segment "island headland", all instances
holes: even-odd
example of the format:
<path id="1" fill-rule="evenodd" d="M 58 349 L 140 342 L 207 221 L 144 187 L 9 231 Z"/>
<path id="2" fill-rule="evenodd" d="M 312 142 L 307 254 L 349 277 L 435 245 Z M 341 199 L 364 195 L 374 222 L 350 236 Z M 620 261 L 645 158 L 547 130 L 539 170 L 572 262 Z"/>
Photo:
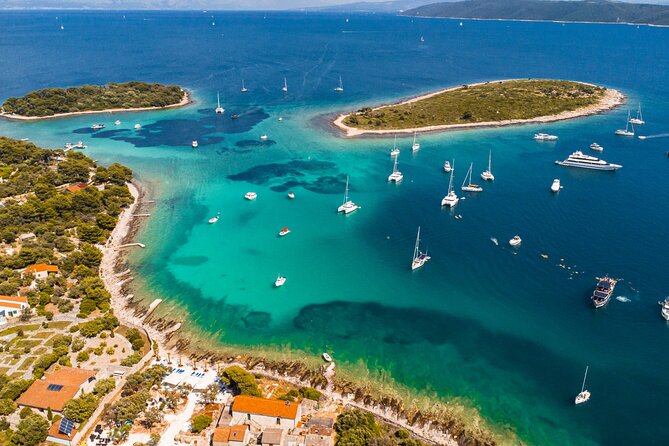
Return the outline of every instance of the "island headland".
<path id="1" fill-rule="evenodd" d="M 184 89 L 178 86 L 133 81 L 124 83 L 109 83 L 105 85 L 86 85 L 77 87 L 59 88 L 51 88 L 33 91 L 21 97 L 8 98 L 3 104 L 0 116 L 8 119 L 29 121 L 99 113 L 132 112 L 154 110 L 178 107 L 188 105 L 191 101 L 189 93 Z"/>
<path id="2" fill-rule="evenodd" d="M 619 91 L 586 83 L 563 80 L 517 79 L 495 81 L 457 86 L 415 97 L 398 103 L 364 108 L 354 112 L 339 115 L 332 123 L 348 137 L 364 135 L 383 135 L 399 133 L 430 132 L 472 128 L 493 127 L 533 123 L 543 123 L 575 118 L 605 112 L 623 103 L 625 96 Z"/>

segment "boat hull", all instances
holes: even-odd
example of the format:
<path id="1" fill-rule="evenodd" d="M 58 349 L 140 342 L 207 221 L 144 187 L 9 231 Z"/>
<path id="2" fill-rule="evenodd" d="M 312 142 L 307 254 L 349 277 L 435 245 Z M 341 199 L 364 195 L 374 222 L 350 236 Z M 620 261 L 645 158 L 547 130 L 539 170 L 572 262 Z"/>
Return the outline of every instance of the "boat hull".
<path id="1" fill-rule="evenodd" d="M 584 169 L 606 171 L 614 171 L 622 167 L 621 165 L 612 164 L 602 165 L 586 165 L 577 163 L 573 163 L 568 161 L 556 161 L 555 163 L 561 166 L 579 168 Z"/>

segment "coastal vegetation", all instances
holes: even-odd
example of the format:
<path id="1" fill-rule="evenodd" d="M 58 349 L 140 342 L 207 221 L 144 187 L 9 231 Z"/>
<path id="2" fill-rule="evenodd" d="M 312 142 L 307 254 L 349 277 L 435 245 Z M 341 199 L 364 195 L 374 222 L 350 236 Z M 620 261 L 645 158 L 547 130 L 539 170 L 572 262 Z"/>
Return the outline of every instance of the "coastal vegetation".
<path id="1" fill-rule="evenodd" d="M 117 109 L 128 109 L 162 107 L 178 104 L 182 101 L 185 93 L 180 87 L 172 85 L 168 86 L 156 83 L 134 82 L 110 83 L 106 85 L 86 85 L 78 87 L 60 88 L 50 88 L 34 91 L 22 97 L 13 97 L 6 100 L 2 106 L 3 113 L 24 117 L 46 117 L 66 113 L 76 113 Z"/>
<path id="2" fill-rule="evenodd" d="M 363 108 L 345 117 L 342 122 L 346 126 L 363 130 L 398 130 L 436 126 L 486 123 L 510 120 L 525 120 L 572 111 L 596 104 L 603 98 L 607 90 L 601 87 L 572 81 L 528 79 L 491 82 L 473 85 L 465 85 L 403 103 L 375 108 Z"/>
<path id="3" fill-rule="evenodd" d="M 434 3 L 403 11 L 402 15 L 421 17 L 434 17 L 455 18 L 524 20 L 547 21 L 576 22 L 614 23 L 630 23 L 664 25 L 669 25 L 669 6 L 657 4 L 636 4 L 629 2 L 598 0 L 600 1 L 556 1 L 534 0 L 466 0 L 468 1 Z"/>
<path id="4" fill-rule="evenodd" d="M 370 445 L 379 446 L 424 446 L 424 443 L 411 437 L 410 433 L 406 430 L 402 429 L 394 429 L 387 425 L 379 423 L 371 413 L 356 409 L 346 411 L 339 416 L 334 426 L 337 435 L 336 446 L 366 446 Z"/>

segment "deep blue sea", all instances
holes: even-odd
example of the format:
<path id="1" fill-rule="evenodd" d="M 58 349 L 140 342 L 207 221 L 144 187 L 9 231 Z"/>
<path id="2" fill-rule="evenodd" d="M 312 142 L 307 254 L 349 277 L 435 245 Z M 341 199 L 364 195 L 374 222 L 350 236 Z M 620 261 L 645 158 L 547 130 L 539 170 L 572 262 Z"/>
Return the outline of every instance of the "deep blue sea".
<path id="1" fill-rule="evenodd" d="M 625 139 L 613 135 L 640 101 L 647 122 L 637 134 L 651 136 L 669 134 L 669 29 L 640 26 L 476 21 L 433 20 L 390 16 L 289 13 L 0 12 L 0 100 L 41 88 L 138 80 L 178 84 L 193 92 L 194 105 L 159 112 L 88 116 L 32 123 L 0 121 L 0 134 L 52 147 L 83 140 L 89 155 L 103 163 L 120 162 L 132 167 L 139 181 L 150 188 L 156 203 L 138 239 L 148 245 L 129 259 L 146 298 L 165 298 L 159 312 L 187 315 L 187 328 L 225 344 L 300 351 L 316 356 L 327 346 L 342 369 L 426 394 L 458 399 L 473 406 L 498 429 L 515 431 L 527 443 L 546 445 L 663 445 L 669 437 L 669 329 L 656 302 L 669 294 L 669 138 Z M 629 97 L 626 105 L 603 115 L 550 124 L 420 135 L 421 150 L 412 155 L 410 137 L 399 137 L 402 184 L 389 184 L 391 139 L 343 139 L 327 123 L 334 114 L 455 85 L 496 79 L 529 77 L 560 78 L 590 82 L 618 89 Z M 445 159 L 456 159 L 455 185 L 459 186 L 470 161 L 477 176 L 484 168 L 491 149 L 496 180 L 479 195 L 468 194 L 452 212 L 439 207 L 449 181 L 441 166 Z M 600 157 L 625 166 L 615 173 L 569 170 L 553 163 L 595 141 L 606 148 Z M 609 306 L 595 312 L 589 299 L 596 277 L 607 273 L 622 279 Z M 418 225 L 432 261 L 413 274 L 409 267 Z M 363 208 L 347 216 L 337 214 L 348 175 L 351 198 Z M 582 406 L 573 406 L 587 364 L 592 401 Z M 556 143 L 537 143 L 531 136 L 540 130 L 560 135 Z M 221 117 L 213 114 L 218 90 L 226 111 Z M 507 241 L 516 233 L 524 239 L 520 249 L 510 249 Z M 548 190 L 555 177 L 565 186 L 557 195 Z M 278 273 L 288 277 L 285 287 L 272 288 Z M 242 198 L 249 190 L 259 194 L 253 203 Z M 95 133 L 88 128 L 98 121 L 107 127 Z M 222 219 L 213 226 L 206 222 L 219 211 Z M 293 230 L 287 237 L 276 237 L 282 226 Z M 345 92 L 332 91 L 341 75 Z M 285 77 L 290 91 L 280 92 Z M 250 92 L 240 93 L 242 79 Z"/>

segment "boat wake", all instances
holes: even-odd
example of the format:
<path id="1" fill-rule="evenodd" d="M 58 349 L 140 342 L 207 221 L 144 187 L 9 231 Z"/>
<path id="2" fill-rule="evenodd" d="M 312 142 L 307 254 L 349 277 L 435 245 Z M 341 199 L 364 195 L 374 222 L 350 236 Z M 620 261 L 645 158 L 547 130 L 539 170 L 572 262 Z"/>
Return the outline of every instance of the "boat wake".
<path id="1" fill-rule="evenodd" d="M 626 302 L 624 303 L 631 302 L 631 300 L 625 296 L 617 296 L 616 299 L 617 300 L 621 302 Z"/>
<path id="2" fill-rule="evenodd" d="M 664 138 L 669 137 L 669 133 L 662 133 L 664 134 L 650 135 L 646 135 L 642 137 L 644 138 L 638 137 L 641 139 L 647 139 L 660 138 Z"/>
<path id="3" fill-rule="evenodd" d="M 499 245 L 498 239 L 494 237 L 491 237 L 490 239 L 492 242 L 493 243 L 497 246 Z"/>

